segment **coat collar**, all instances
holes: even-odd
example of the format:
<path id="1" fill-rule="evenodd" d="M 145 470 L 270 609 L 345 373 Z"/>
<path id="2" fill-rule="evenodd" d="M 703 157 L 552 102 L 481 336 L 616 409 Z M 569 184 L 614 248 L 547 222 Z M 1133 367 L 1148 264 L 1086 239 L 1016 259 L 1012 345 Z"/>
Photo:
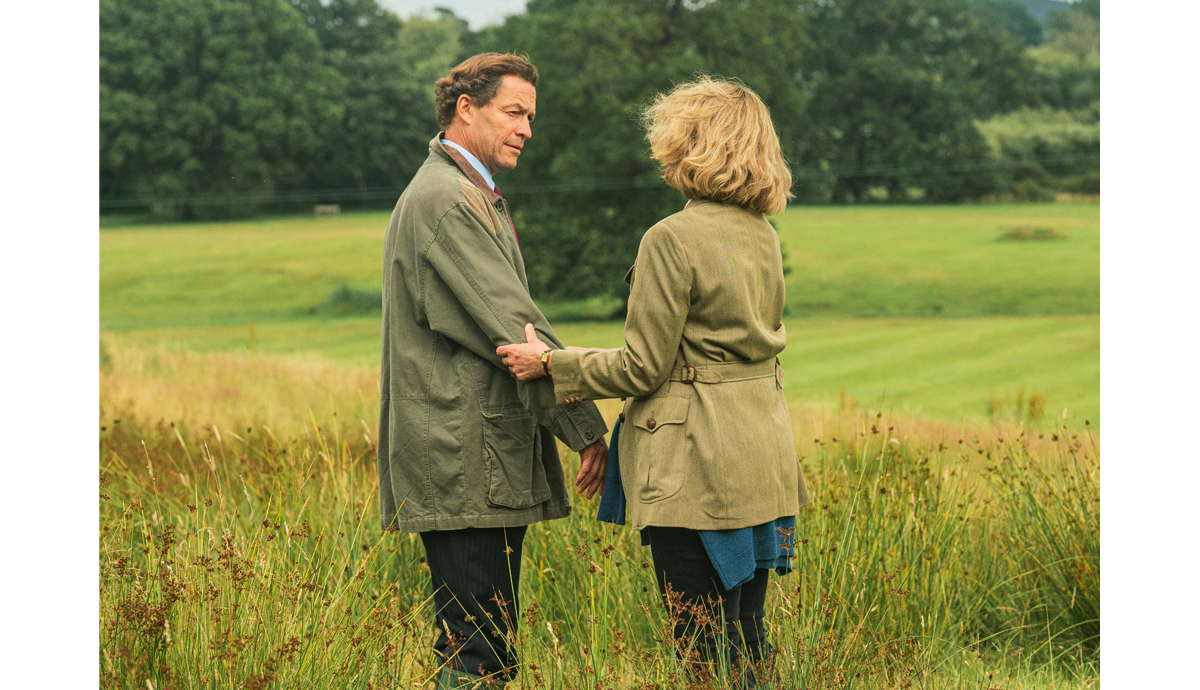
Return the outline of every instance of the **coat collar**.
<path id="1" fill-rule="evenodd" d="M 483 192 L 489 204 L 494 204 L 501 198 L 492 187 L 488 186 L 484 179 L 469 161 L 458 151 L 452 147 L 446 147 L 441 144 L 441 140 L 445 135 L 444 131 L 438 133 L 430 143 L 429 147 L 430 153 L 438 155 L 455 164 L 466 177 L 479 189 Z"/>

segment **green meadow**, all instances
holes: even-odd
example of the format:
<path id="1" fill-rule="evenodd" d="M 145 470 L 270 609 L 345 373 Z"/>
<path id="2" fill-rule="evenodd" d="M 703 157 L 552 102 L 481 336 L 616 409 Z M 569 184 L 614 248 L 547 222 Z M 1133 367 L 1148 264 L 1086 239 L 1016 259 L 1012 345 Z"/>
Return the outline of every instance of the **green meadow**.
<path id="1" fill-rule="evenodd" d="M 839 413 L 855 409 L 875 409 L 949 422 L 978 424 L 1000 419 L 1038 424 L 1050 418 L 1099 423 L 1099 205 L 1057 204 L 942 206 L 794 207 L 774 219 L 787 257 L 789 346 L 780 357 L 786 370 L 785 389 L 791 402 Z M 102 338 L 130 346 L 302 356 L 356 368 L 379 366 L 378 296 L 386 212 L 369 212 L 329 218 L 289 217 L 205 224 L 155 225 L 111 220 L 101 225 L 100 298 Z M 596 304 L 546 304 L 544 309 L 567 345 L 610 347 L 622 344 L 620 321 L 577 321 L 580 314 L 596 312 Z M 1000 235 L 1014 228 L 1050 229 L 1059 240 L 1007 240 Z M 334 297 L 344 285 L 348 299 L 338 302 Z"/>
<path id="2" fill-rule="evenodd" d="M 792 270 L 788 282 L 788 312 L 795 316 L 824 315 L 842 317 L 930 316 L 955 317 L 1099 314 L 1099 204 L 997 204 L 972 206 L 826 207 L 792 209 L 775 219 Z M 1003 233 L 1021 228 L 1051 230 L 1062 238 L 1045 240 L 998 240 Z"/>

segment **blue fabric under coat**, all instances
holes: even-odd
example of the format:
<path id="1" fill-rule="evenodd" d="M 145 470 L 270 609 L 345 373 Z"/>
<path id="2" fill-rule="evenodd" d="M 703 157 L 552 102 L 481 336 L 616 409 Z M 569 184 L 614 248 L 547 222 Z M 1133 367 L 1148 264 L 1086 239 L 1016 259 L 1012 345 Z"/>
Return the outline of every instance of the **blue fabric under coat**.
<path id="1" fill-rule="evenodd" d="M 620 473 L 618 453 L 619 433 L 622 419 L 618 418 L 613 427 L 606 463 L 606 468 L 601 500 L 598 510 L 597 520 L 625 526 L 626 502 Z"/>
<path id="2" fill-rule="evenodd" d="M 756 568 L 773 568 L 779 576 L 791 572 L 790 558 L 794 555 L 795 516 L 786 516 L 752 527 L 729 530 L 702 530 L 698 533 L 726 591 L 752 580 Z M 620 525 L 625 525 L 626 502 L 620 472 L 618 448 L 621 422 L 619 418 L 613 427 L 606 464 L 604 487 L 597 516 L 597 520 Z M 642 545 L 648 545 L 646 533 L 642 532 Z"/>
<path id="3" fill-rule="evenodd" d="M 711 561 L 727 591 L 752 580 L 756 568 L 773 568 L 779 576 L 791 572 L 790 558 L 793 554 L 795 516 L 786 516 L 752 527 L 729 530 L 703 530 L 698 532 Z"/>

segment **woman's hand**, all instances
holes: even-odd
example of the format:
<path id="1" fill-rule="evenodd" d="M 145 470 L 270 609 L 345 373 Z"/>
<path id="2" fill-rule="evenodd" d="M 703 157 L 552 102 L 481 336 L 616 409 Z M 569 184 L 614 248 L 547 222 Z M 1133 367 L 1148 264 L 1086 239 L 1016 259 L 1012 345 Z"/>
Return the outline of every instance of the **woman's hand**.
<path id="1" fill-rule="evenodd" d="M 503 358 L 502 361 L 519 380 L 528 381 L 544 376 L 546 372 L 542 365 L 541 356 L 543 352 L 550 348 L 539 339 L 532 324 L 526 324 L 525 331 L 527 342 L 514 344 L 498 347 L 496 353 Z"/>

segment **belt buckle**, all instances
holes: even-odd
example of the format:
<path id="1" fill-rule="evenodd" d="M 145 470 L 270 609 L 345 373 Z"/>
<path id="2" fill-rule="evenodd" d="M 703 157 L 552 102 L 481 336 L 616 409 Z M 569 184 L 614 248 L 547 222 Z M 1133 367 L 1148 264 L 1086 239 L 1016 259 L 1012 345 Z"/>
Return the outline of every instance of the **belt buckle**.
<path id="1" fill-rule="evenodd" d="M 694 366 L 684 364 L 681 368 L 681 382 L 689 384 L 695 383 L 696 375 L 696 370 Z"/>

